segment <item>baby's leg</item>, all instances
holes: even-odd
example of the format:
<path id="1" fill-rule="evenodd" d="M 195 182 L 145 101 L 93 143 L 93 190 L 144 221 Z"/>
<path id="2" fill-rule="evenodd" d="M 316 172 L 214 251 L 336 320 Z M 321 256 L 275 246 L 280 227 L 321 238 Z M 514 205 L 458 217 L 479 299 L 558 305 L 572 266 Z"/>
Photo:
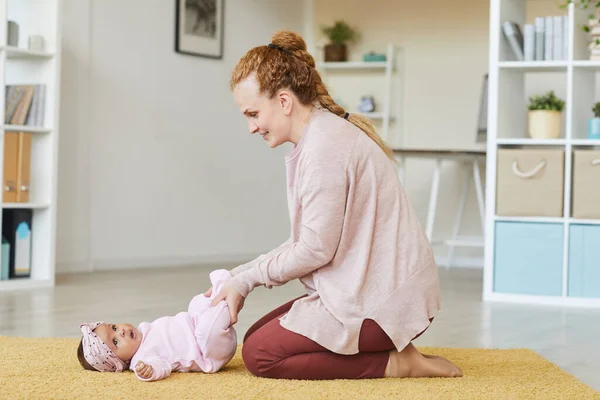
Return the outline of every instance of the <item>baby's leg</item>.
<path id="1" fill-rule="evenodd" d="M 209 308 L 196 319 L 196 326 L 195 330 L 198 343 L 208 366 L 204 372 L 217 372 L 232 359 L 235 354 L 237 346 L 237 335 L 235 329 L 230 326 L 230 315 L 226 302 L 221 302 L 215 307 Z"/>

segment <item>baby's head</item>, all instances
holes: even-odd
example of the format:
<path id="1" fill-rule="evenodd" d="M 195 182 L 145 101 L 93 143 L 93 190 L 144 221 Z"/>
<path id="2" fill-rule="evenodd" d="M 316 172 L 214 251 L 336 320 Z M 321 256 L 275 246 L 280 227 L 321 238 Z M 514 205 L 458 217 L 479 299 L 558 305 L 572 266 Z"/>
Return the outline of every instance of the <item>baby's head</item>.
<path id="1" fill-rule="evenodd" d="M 142 340 L 142 334 L 133 326 L 129 324 L 107 324 L 103 322 L 96 322 L 89 324 L 85 323 L 80 325 L 82 336 L 77 353 L 79 362 L 84 369 L 95 371 L 110 372 L 120 372 L 127 369 L 131 360 L 139 348 Z"/>

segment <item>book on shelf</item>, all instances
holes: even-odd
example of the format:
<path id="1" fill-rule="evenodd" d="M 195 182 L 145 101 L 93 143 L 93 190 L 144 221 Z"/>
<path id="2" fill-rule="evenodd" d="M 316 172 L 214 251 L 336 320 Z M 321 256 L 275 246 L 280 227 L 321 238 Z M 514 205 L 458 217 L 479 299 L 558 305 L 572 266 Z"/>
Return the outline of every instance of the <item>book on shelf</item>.
<path id="1" fill-rule="evenodd" d="M 37 84 L 35 85 L 6 85 L 5 113 L 4 124 L 42 127 L 44 124 L 44 115 L 46 95 L 46 84 Z"/>
<path id="2" fill-rule="evenodd" d="M 535 18 L 534 23 L 530 24 L 526 24 L 522 27 L 513 21 L 504 21 L 502 25 L 503 36 L 509 45 L 517 61 L 562 61 L 567 60 L 568 52 L 568 16 L 543 16 Z"/>

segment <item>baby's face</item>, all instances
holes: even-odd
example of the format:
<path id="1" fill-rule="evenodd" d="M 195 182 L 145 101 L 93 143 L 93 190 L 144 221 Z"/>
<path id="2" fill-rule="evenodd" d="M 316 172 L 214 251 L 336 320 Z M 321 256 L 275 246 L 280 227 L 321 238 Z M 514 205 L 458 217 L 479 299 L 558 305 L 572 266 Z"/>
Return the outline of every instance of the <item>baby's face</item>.
<path id="1" fill-rule="evenodd" d="M 142 340 L 142 335 L 135 327 L 130 324 L 109 324 L 103 323 L 97 327 L 94 331 L 103 342 L 124 362 L 129 362 L 135 354 L 139 348 Z"/>

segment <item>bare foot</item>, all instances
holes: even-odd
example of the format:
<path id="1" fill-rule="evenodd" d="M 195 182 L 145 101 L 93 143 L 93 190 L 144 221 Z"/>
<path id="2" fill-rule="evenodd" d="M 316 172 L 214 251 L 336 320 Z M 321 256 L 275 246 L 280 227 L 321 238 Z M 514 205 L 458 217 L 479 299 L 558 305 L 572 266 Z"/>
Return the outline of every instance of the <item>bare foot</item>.
<path id="1" fill-rule="evenodd" d="M 401 352 L 391 351 L 389 360 L 385 372 L 385 377 L 462 377 L 462 371 L 448 360 L 442 357 L 436 356 L 423 356 L 410 342 Z"/>
<path id="2" fill-rule="evenodd" d="M 435 355 L 431 355 L 423 354 L 424 357 L 432 359 L 436 359 L 441 360 L 446 363 L 450 365 L 451 367 L 456 369 L 459 377 L 463 376 L 462 370 L 457 366 L 454 364 L 449 360 L 443 357 Z"/>

